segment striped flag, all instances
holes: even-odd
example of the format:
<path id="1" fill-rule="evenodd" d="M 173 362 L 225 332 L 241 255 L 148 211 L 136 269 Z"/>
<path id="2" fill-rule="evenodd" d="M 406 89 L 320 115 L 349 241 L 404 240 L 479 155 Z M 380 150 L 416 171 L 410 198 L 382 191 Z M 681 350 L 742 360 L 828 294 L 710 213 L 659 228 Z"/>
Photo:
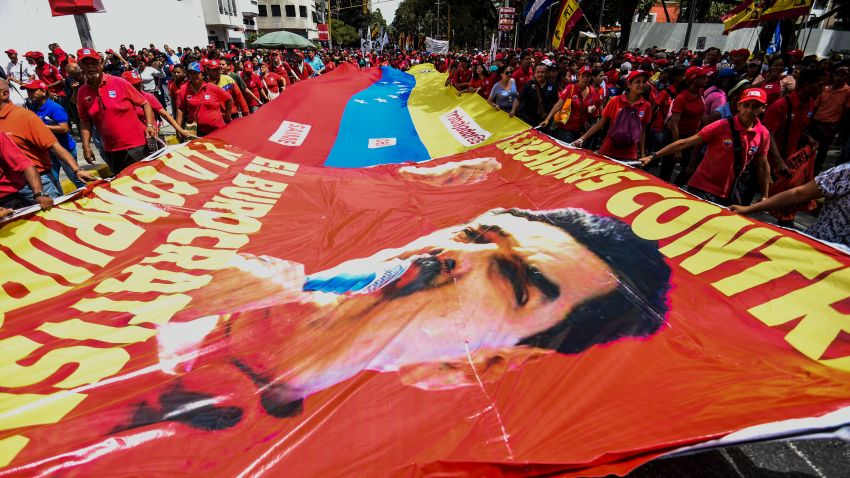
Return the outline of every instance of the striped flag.
<path id="1" fill-rule="evenodd" d="M 723 34 L 726 35 L 733 31 L 744 28 L 755 28 L 760 22 L 763 9 L 763 2 L 760 0 L 746 0 L 723 16 L 721 18 L 724 24 L 724 29 Z"/>
<path id="2" fill-rule="evenodd" d="M 563 0 L 558 17 L 552 40 L 552 47 L 557 49 L 563 47 L 565 42 L 566 37 L 569 33 L 583 16 L 583 13 L 575 0 Z"/>
<path id="3" fill-rule="evenodd" d="M 527 3 L 523 12 L 524 24 L 528 25 L 538 20 L 542 14 L 544 12 L 559 0 L 532 0 Z"/>
<path id="4" fill-rule="evenodd" d="M 813 0 L 774 0 L 771 6 L 765 9 L 761 16 L 762 21 L 780 20 L 784 18 L 804 16 L 808 14 L 812 6 Z"/>

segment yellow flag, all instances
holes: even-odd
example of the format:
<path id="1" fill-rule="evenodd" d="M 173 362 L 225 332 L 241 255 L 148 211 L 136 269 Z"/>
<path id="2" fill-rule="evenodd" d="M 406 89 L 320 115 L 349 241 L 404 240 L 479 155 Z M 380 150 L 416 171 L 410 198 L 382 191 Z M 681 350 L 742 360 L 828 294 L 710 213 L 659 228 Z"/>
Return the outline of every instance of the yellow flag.
<path id="1" fill-rule="evenodd" d="M 762 21 L 778 20 L 783 18 L 804 16 L 808 14 L 812 6 L 813 0 L 774 0 L 771 6 L 764 10 L 761 17 Z"/>
<path id="2" fill-rule="evenodd" d="M 552 47 L 556 49 L 563 47 L 567 35 L 583 16 L 583 13 L 575 0 L 563 0 L 552 40 Z"/>

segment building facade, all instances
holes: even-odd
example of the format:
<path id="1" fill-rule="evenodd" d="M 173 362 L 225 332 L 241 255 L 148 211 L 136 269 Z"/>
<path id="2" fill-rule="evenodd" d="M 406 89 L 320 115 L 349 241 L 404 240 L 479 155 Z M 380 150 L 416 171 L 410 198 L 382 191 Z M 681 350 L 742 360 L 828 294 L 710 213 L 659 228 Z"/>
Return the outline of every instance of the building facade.
<path id="1" fill-rule="evenodd" d="M 87 14 L 94 46 L 97 50 L 116 49 L 122 44 L 127 45 L 133 44 L 138 49 L 153 44 L 160 49 L 165 43 L 174 48 L 178 46 L 204 46 L 207 40 L 204 16 L 201 3 L 207 0 L 146 0 L 142 2 L 123 0 L 103 0 L 105 12 Z M 82 46 L 73 16 L 52 17 L 48 0 L 0 0 L 0 52 L 12 48 L 19 52 L 36 51 L 47 53 L 47 45 L 56 41 L 68 53 L 74 53 Z M 3 65 L 9 60 L 2 54 Z"/>
<path id="2" fill-rule="evenodd" d="M 245 47 L 247 34 L 257 31 L 256 19 L 259 14 L 258 0 L 202 0 L 204 21 L 206 25 L 208 42 L 222 47 L 232 44 Z"/>
<path id="3" fill-rule="evenodd" d="M 258 15 L 256 22 L 260 34 L 274 31 L 285 30 L 298 34 L 310 40 L 318 40 L 318 24 L 321 18 L 321 3 L 314 0 L 259 0 Z"/>

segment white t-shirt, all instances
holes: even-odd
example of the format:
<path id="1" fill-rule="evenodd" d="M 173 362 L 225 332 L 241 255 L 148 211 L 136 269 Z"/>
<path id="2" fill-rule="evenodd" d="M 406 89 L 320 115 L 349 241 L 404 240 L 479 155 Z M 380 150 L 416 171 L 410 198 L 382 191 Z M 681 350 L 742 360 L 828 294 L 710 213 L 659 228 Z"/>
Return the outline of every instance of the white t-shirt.
<path id="1" fill-rule="evenodd" d="M 24 60 L 20 60 L 17 64 L 10 62 L 7 65 L 5 70 L 8 75 L 16 80 L 20 80 L 25 83 L 36 76 L 35 67 Z M 10 89 L 10 98 L 14 105 L 23 105 L 27 98 L 27 93 L 16 84 L 11 82 L 8 82 Z"/>
<path id="2" fill-rule="evenodd" d="M 156 91 L 155 77 L 164 78 L 165 74 L 160 70 L 158 70 L 150 66 L 146 66 L 139 74 L 141 78 L 142 82 L 142 90 L 146 92 L 153 93 Z"/>

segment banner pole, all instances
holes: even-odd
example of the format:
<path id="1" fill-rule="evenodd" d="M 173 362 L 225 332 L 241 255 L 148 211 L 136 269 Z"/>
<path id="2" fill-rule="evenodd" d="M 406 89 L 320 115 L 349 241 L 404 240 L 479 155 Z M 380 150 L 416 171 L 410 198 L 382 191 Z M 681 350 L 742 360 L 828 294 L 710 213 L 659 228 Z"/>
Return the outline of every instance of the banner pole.
<path id="1" fill-rule="evenodd" d="M 94 48 L 94 44 L 91 35 L 90 26 L 86 14 L 75 14 L 73 15 L 80 39 L 82 48 Z"/>

